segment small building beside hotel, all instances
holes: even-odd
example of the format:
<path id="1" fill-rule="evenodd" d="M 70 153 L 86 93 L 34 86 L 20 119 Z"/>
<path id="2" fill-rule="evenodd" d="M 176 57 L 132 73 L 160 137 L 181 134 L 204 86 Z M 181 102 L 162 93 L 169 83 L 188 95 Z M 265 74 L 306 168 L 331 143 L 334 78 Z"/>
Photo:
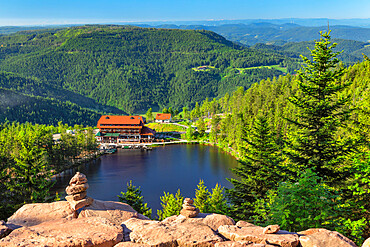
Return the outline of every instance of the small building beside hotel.
<path id="1" fill-rule="evenodd" d="M 100 131 L 96 134 L 96 138 L 98 142 L 103 143 L 116 143 L 114 144 L 123 143 L 130 143 L 134 144 L 139 143 L 145 143 L 152 142 L 155 135 L 155 131 L 145 126 L 145 119 L 141 116 L 122 116 L 106 115 L 102 115 L 98 122 L 97 127 Z"/>
<path id="2" fill-rule="evenodd" d="M 158 113 L 156 116 L 155 122 L 162 123 L 167 123 L 171 122 L 172 118 L 171 114 L 164 113 L 160 114 Z"/>

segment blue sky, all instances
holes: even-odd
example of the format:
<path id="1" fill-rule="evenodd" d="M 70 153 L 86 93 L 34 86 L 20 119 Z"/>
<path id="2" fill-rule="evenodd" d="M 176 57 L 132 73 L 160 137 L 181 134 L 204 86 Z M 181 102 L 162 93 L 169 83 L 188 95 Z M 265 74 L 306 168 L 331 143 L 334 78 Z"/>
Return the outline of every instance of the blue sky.
<path id="1" fill-rule="evenodd" d="M 0 25 L 20 25 L 51 24 L 88 23 L 110 22 L 165 21 L 197 20 L 244 19 L 264 19 L 287 18 L 326 18 L 337 19 L 360 18 L 370 18 L 370 0 L 364 0 L 252 0 L 150 0 L 0 0 Z"/>

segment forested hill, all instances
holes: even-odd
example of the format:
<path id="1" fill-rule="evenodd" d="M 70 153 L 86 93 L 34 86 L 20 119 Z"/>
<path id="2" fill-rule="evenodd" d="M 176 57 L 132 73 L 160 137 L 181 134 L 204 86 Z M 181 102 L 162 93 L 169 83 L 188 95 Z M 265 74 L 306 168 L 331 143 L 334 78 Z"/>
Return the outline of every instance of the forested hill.
<path id="1" fill-rule="evenodd" d="M 21 94 L 13 90 L 5 89 L 0 87 L 0 122 L 10 121 L 11 122 L 15 121 L 23 123 L 26 122 L 52 125 L 56 126 L 59 121 L 73 126 L 75 124 L 87 126 L 94 126 L 100 117 L 101 113 L 84 108 L 72 103 L 64 102 L 59 101 L 59 100 Z"/>
<path id="2" fill-rule="evenodd" d="M 27 122 L 33 123 L 54 125 L 61 121 L 70 125 L 81 124 L 83 125 L 94 126 L 101 115 L 105 113 L 124 114 L 126 113 L 116 108 L 102 105 L 97 103 L 92 99 L 80 95 L 61 88 L 56 87 L 47 83 L 43 83 L 36 78 L 27 78 L 8 72 L 0 72 L 0 122 L 8 121 Z"/>
<path id="3" fill-rule="evenodd" d="M 58 100 L 62 102 L 68 102 L 76 104 L 83 108 L 87 108 L 99 112 L 104 112 L 116 114 L 125 114 L 125 112 L 116 108 L 100 104 L 95 101 L 95 100 L 56 86 L 47 82 L 43 82 L 37 78 L 33 78 L 25 77 L 9 72 L 0 72 L 0 87 L 10 89 L 26 95 L 33 96 L 38 96 L 46 98 L 52 98 Z"/>
<path id="4" fill-rule="evenodd" d="M 130 113 L 145 111 L 150 107 L 154 108 L 167 106 L 180 107 L 193 104 L 206 98 L 222 96 L 227 92 L 231 92 L 241 85 L 247 88 L 253 83 L 269 77 L 280 75 L 288 71 L 294 71 L 297 67 L 295 60 L 272 51 L 266 52 L 244 47 L 237 45 L 210 31 L 178 30 L 143 28 L 123 26 L 83 26 L 58 30 L 30 31 L 0 37 L 0 71 L 12 72 L 23 77 L 32 78 L 48 88 L 52 87 L 67 90 L 60 93 L 71 92 L 95 100 L 100 104 L 113 106 Z M 51 89 L 42 95 L 55 97 Z"/>

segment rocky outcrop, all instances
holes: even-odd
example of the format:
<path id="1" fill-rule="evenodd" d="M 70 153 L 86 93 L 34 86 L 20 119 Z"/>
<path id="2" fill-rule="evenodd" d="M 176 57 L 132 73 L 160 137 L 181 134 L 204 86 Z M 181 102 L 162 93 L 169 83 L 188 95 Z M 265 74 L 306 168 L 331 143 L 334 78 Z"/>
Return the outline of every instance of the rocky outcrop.
<path id="1" fill-rule="evenodd" d="M 166 224 L 170 224 L 175 225 L 173 224 L 188 223 L 196 223 L 203 224 L 209 226 L 212 230 L 217 231 L 218 227 L 222 225 L 235 225 L 235 223 L 233 219 L 225 215 L 215 214 L 200 213 L 194 218 L 189 218 L 182 215 L 177 216 L 177 215 L 169 217 L 163 220 L 162 223 Z"/>
<path id="2" fill-rule="evenodd" d="M 12 230 L 12 229 L 6 225 L 4 221 L 0 221 L 0 239 L 10 234 Z"/>
<path id="3" fill-rule="evenodd" d="M 263 230 L 263 233 L 266 234 L 272 234 L 276 233 L 280 230 L 280 226 L 278 225 L 268 225 L 270 226 L 266 226 Z"/>
<path id="4" fill-rule="evenodd" d="M 237 241 L 239 242 L 233 241 L 227 241 L 223 242 L 220 242 L 215 244 L 215 247 L 276 247 L 276 245 L 264 244 L 256 244 L 249 241 L 244 242 L 242 241 Z"/>
<path id="5" fill-rule="evenodd" d="M 285 247 L 294 247 L 298 246 L 299 242 L 299 237 L 296 233 L 280 232 L 280 231 L 274 234 L 264 234 L 263 232 L 264 228 L 257 226 L 242 227 L 234 226 L 226 225 L 228 226 L 220 226 L 217 231 L 226 238 L 233 241 L 249 241 L 256 244 L 268 244 L 280 246 Z"/>
<path id="6" fill-rule="evenodd" d="M 236 223 L 236 226 L 241 227 L 255 227 L 257 226 L 253 224 L 246 221 L 241 221 L 243 220 L 239 221 Z"/>
<path id="7" fill-rule="evenodd" d="M 12 216 L 8 220 L 6 224 L 0 221 L 0 246 L 49 246 L 84 247 L 91 246 L 110 247 L 114 246 L 121 247 L 149 247 L 196 246 L 203 247 L 207 246 L 226 247 L 294 247 L 298 246 L 305 247 L 353 247 L 357 246 L 350 240 L 337 232 L 322 229 L 310 229 L 297 233 L 293 233 L 281 230 L 278 225 L 269 225 L 264 228 L 245 221 L 240 221 L 235 224 L 234 220 L 225 215 L 201 213 L 193 204 L 193 200 L 189 198 L 185 199 L 180 215 L 171 216 L 162 221 L 153 221 L 138 213 L 128 204 L 118 202 L 94 200 L 88 197 L 86 191 L 88 187 L 86 176 L 80 173 L 76 173 L 65 191 L 70 195 L 66 197 L 67 201 L 48 203 L 27 204 L 22 207 Z M 370 247 L 370 239 L 363 243 L 363 247 Z"/>
<path id="8" fill-rule="evenodd" d="M 27 204 L 23 206 L 19 209 L 7 220 L 7 224 L 12 224 L 20 226 L 33 226 L 45 222 L 60 219 L 64 219 L 72 216 L 73 211 L 70 207 L 69 203 L 66 201 L 57 201 L 59 202 L 47 203 L 41 203 Z"/>
<path id="9" fill-rule="evenodd" d="M 309 229 L 298 233 L 300 235 L 299 240 L 302 246 L 303 247 L 316 247 L 314 246 L 327 247 L 335 246 L 338 247 L 356 247 L 356 244 L 352 241 L 346 237 L 339 233 L 335 231 L 330 231 L 326 229 L 314 228 L 313 229 Z"/>
<path id="10" fill-rule="evenodd" d="M 362 247 L 370 247 L 370 238 L 369 238 L 363 243 Z"/>
<path id="11" fill-rule="evenodd" d="M 150 245 L 151 246 L 213 246 L 217 242 L 223 241 L 223 239 L 214 231 L 206 225 L 199 223 L 195 223 L 184 222 L 180 224 L 174 224 L 158 222 L 158 221 L 143 220 L 132 218 L 123 223 L 122 226 L 128 230 L 129 234 L 129 238 L 131 242 Z"/>
<path id="12" fill-rule="evenodd" d="M 78 216 L 78 218 L 95 217 L 100 217 L 105 218 L 118 225 L 130 218 L 136 218 L 150 220 L 147 217 L 137 213 L 132 207 L 127 204 L 119 202 L 107 201 L 94 200 L 92 204 L 82 210 Z"/>
<path id="13" fill-rule="evenodd" d="M 4 246 L 10 247 L 14 246 L 21 247 L 25 246 L 30 247 L 48 246 L 59 247 L 79 247 L 83 246 L 86 247 L 90 246 L 109 247 L 113 246 L 121 241 L 123 237 L 122 228 L 113 224 L 108 220 L 97 217 L 90 217 L 92 218 L 74 219 L 63 219 L 45 222 L 41 224 L 29 227 L 23 227 L 15 230 L 8 236 L 0 240 L 0 246 Z"/>
<path id="14" fill-rule="evenodd" d="M 129 242 L 123 242 L 119 243 L 113 247 L 152 247 L 149 245 L 144 244 Z"/>

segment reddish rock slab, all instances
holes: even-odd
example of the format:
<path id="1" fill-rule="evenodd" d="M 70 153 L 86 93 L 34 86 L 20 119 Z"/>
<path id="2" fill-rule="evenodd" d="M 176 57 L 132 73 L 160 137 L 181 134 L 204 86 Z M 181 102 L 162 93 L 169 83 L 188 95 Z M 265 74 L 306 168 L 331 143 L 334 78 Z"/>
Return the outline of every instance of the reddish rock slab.
<path id="1" fill-rule="evenodd" d="M 223 241 L 223 239 L 214 232 L 211 228 L 206 225 L 198 223 L 189 223 L 187 222 L 175 224 L 166 224 L 157 221 L 143 220 L 133 218 L 124 222 L 123 226 L 131 231 L 129 235 L 132 242 L 146 244 L 152 246 L 195 246 L 214 246 L 215 243 Z"/>
<path id="2" fill-rule="evenodd" d="M 255 227 L 257 226 L 253 224 L 246 221 L 241 221 L 243 220 L 239 221 L 236 223 L 236 226 L 241 227 Z"/>
<path id="3" fill-rule="evenodd" d="M 318 228 L 312 228 L 314 229 L 310 229 L 297 233 L 301 235 L 299 238 L 302 247 L 314 247 L 318 246 L 323 247 L 333 247 L 331 246 L 340 247 L 357 247 L 357 245 L 351 240 L 339 233 L 335 231 L 331 231 L 326 229 Z"/>
<path id="4" fill-rule="evenodd" d="M 113 223 L 119 225 L 123 222 L 131 218 L 138 218 L 147 220 L 148 218 L 142 215 L 137 213 L 131 206 L 125 203 L 109 201 L 94 200 L 90 206 L 84 208 L 79 214 L 78 218 L 95 217 L 101 217 L 109 220 Z"/>
<path id="5" fill-rule="evenodd" d="M 263 244 L 256 244 L 249 241 L 245 242 L 241 241 L 236 242 L 234 241 L 223 241 L 225 242 L 220 242 L 215 244 L 215 247 L 276 247 L 275 245 Z"/>
<path id="6" fill-rule="evenodd" d="M 73 196 L 67 196 L 66 199 L 69 203 L 72 209 L 75 210 L 75 211 L 87 206 L 91 205 L 93 203 L 94 199 L 90 197 L 87 197 L 83 199 L 77 201 L 73 200 Z"/>
<path id="7" fill-rule="evenodd" d="M 254 227 L 241 227 L 235 226 L 225 225 L 219 227 L 218 230 L 219 234 L 230 240 L 235 241 L 250 241 L 256 244 L 267 244 L 276 245 L 284 247 L 294 247 L 298 246 L 299 242 L 299 238 L 297 234 L 288 233 L 290 234 L 283 233 L 267 234 L 263 234 L 263 228 L 258 226 Z"/>
<path id="8" fill-rule="evenodd" d="M 227 216 L 219 214 L 214 214 L 200 213 L 194 218 L 188 218 L 184 216 L 181 215 L 177 216 L 172 216 L 167 218 L 162 221 L 162 223 L 167 224 L 177 224 L 186 222 L 189 223 L 199 223 L 204 224 L 208 226 L 215 231 L 217 231 L 218 227 L 222 225 L 235 225 L 235 223 L 233 219 Z"/>
<path id="9" fill-rule="evenodd" d="M 11 233 L 13 229 L 12 229 L 6 225 L 4 221 L 0 221 L 0 239 L 5 237 Z"/>
<path id="10" fill-rule="evenodd" d="M 113 224 L 108 220 L 97 217 L 92 218 L 76 219 L 71 220 L 63 219 L 55 221 L 44 222 L 44 223 L 30 227 L 23 227 L 15 230 L 8 236 L 0 240 L 0 247 L 11 247 L 15 246 L 20 247 L 37 247 L 42 246 L 65 247 L 88 247 L 92 246 L 99 247 L 109 247 L 113 246 L 121 241 L 123 237 L 122 228 Z"/>
<path id="11" fill-rule="evenodd" d="M 57 201 L 59 202 L 47 203 L 41 203 L 27 204 L 23 206 L 19 209 L 7 220 L 7 224 L 10 224 L 22 226 L 31 226 L 39 224 L 45 222 L 60 219 L 66 218 L 72 215 L 73 211 L 67 201 Z"/>
<path id="12" fill-rule="evenodd" d="M 123 242 L 119 243 L 113 247 L 150 247 L 150 245 L 143 244 L 130 242 Z"/>
<path id="13" fill-rule="evenodd" d="M 370 247 L 370 238 L 369 238 L 363 243 L 362 247 Z"/>
<path id="14" fill-rule="evenodd" d="M 280 230 L 280 226 L 278 225 L 268 225 L 270 226 L 266 226 L 263 230 L 263 233 L 266 234 L 272 234 L 276 233 Z"/>

